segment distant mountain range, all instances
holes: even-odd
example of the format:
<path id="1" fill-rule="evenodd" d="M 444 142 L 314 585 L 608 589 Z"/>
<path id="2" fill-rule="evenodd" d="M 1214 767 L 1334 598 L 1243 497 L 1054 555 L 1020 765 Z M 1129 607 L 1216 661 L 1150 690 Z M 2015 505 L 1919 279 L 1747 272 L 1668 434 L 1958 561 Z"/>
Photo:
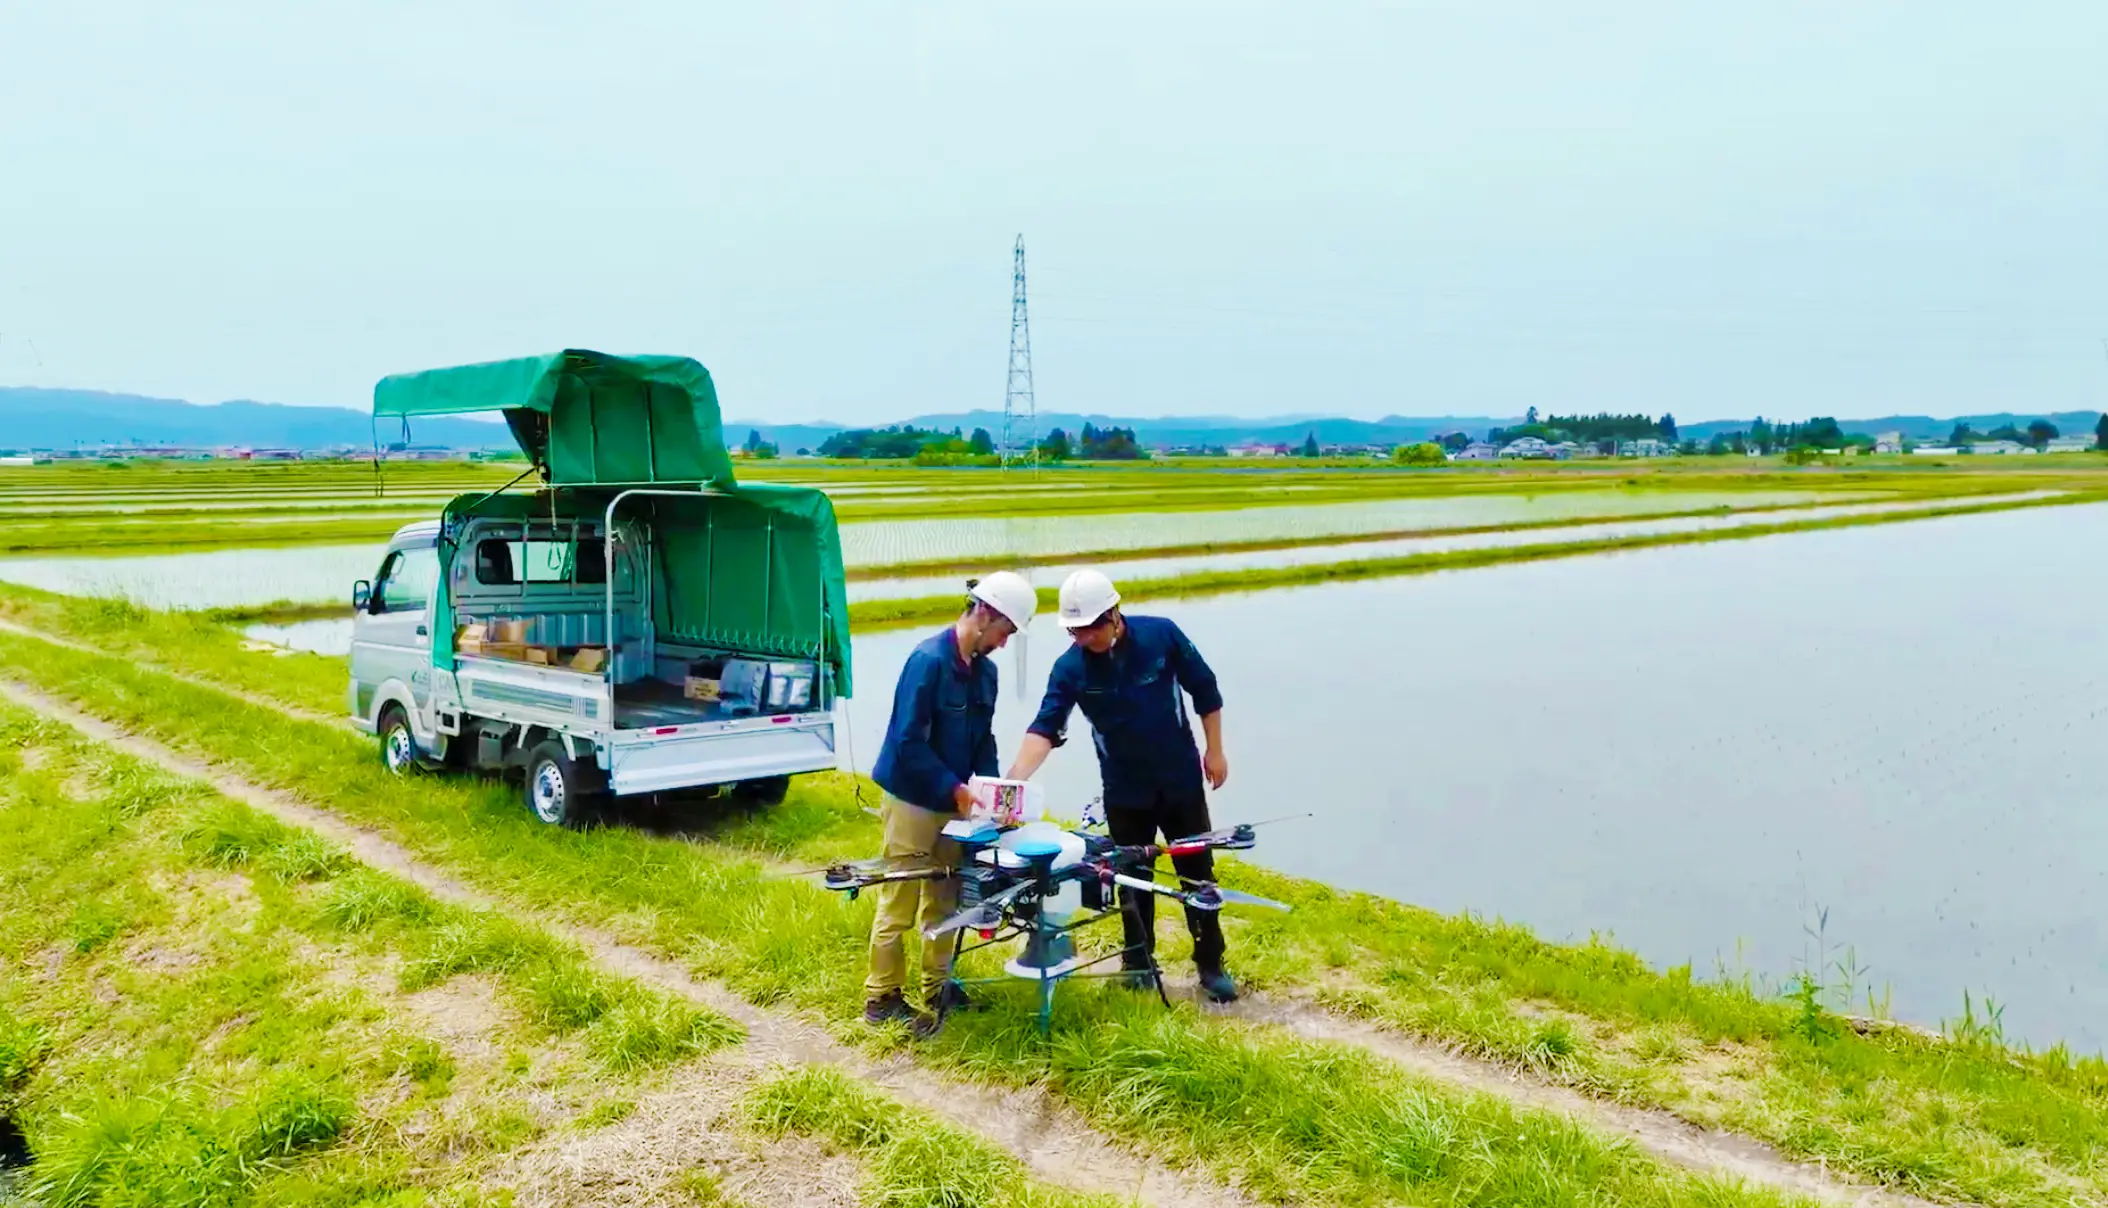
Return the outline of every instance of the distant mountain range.
<path id="1" fill-rule="evenodd" d="M 343 446 L 371 449 L 376 431 L 370 414 L 337 407 L 311 407 L 238 400 L 207 406 L 178 400 L 70 389 L 0 387 L 0 447 L 23 451 L 66 451 L 116 445 L 325 449 Z M 510 449 L 516 446 L 501 423 L 434 416 L 413 423 L 410 443 L 466 449 Z M 383 421 L 378 434 L 383 442 L 400 441 L 403 429 L 399 421 Z"/>
<path id="2" fill-rule="evenodd" d="M 0 449 L 65 451 L 119 445 L 325 449 L 371 447 L 376 433 L 368 413 L 345 408 L 296 406 L 240 400 L 207 406 L 171 399 L 71 389 L 0 387 Z M 1396 445 L 1461 430 L 1479 438 L 1490 428 L 1519 425 L 1521 416 L 1386 417 L 1372 421 L 1316 416 L 1235 417 L 1209 416 L 1141 418 L 1049 412 L 1036 417 L 1041 435 L 1058 426 L 1073 434 L 1086 425 L 1132 428 L 1143 445 L 1157 448 L 1248 443 L 1299 444 L 1310 434 L 1326 445 Z M 1946 418 L 1898 415 L 1841 422 L 1847 432 L 1897 432 L 1917 441 L 1943 438 L 1961 421 L 1979 432 L 2044 418 L 2068 435 L 2092 433 L 2101 412 L 1997 413 Z M 432 417 L 411 424 L 410 443 L 466 449 L 511 449 L 513 442 L 502 424 L 472 419 Z M 816 448 L 830 436 L 851 426 L 822 421 L 789 423 L 734 418 L 724 424 L 730 442 L 739 444 L 751 428 L 786 454 Z M 898 422 L 944 431 L 984 428 L 999 436 L 1003 417 L 992 410 L 919 415 Z M 1682 424 L 1680 435 L 1699 440 L 1749 427 L 1747 419 Z M 401 423 L 384 423 L 378 437 L 386 443 L 403 439 Z M 1782 414 L 1776 420 L 1803 421 L 1807 416 Z"/>

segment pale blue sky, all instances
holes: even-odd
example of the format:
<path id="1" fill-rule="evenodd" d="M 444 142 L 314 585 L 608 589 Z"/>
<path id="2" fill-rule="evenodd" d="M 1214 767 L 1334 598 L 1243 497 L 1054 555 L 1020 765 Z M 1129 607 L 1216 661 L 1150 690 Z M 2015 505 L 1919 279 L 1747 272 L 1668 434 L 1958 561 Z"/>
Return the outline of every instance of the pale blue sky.
<path id="1" fill-rule="evenodd" d="M 1057 4 L 533 3 L 15 3 L 0 16 L 0 382 L 364 406 L 381 373 L 565 346 L 690 353 L 713 368 L 729 414 L 858 422 L 1002 403 L 1012 236 L 1027 235 L 1041 408 L 1130 414 L 1331 412 L 1359 416 L 1634 408 L 1682 417 L 2098 408 L 2108 399 L 2108 4 L 1893 1 L 1743 3 Z"/>

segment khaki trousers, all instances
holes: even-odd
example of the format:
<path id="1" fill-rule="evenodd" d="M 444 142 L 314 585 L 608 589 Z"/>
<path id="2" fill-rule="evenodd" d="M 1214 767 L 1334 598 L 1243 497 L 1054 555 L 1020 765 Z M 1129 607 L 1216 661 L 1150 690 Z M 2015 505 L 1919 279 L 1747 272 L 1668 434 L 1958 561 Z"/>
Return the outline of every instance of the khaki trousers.
<path id="1" fill-rule="evenodd" d="M 870 968 L 866 983 L 867 1000 L 900 991 L 912 1005 L 926 1001 L 949 975 L 953 943 L 951 935 L 936 941 L 921 941 L 921 986 L 911 993 L 906 983 L 905 934 L 935 926 L 956 910 L 957 880 L 949 878 L 942 880 L 903 881 L 874 886 L 876 909 L 870 943 Z M 961 855 L 957 842 L 941 836 L 941 828 L 955 816 L 926 810 L 887 795 L 882 801 L 883 856 L 899 860 L 925 859 L 931 864 L 956 869 Z"/>

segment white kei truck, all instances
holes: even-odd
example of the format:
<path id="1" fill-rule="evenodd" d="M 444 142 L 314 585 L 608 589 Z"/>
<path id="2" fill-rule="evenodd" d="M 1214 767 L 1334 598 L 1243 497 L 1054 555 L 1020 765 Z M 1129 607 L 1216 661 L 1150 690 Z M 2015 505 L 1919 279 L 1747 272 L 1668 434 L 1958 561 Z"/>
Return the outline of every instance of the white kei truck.
<path id="1" fill-rule="evenodd" d="M 546 824 L 575 825 L 607 798 L 721 789 L 765 804 L 781 801 L 792 775 L 838 768 L 836 704 L 852 691 L 845 574 L 833 507 L 817 489 L 736 483 L 710 374 L 690 358 L 565 352 L 391 376 L 375 387 L 376 419 L 498 412 L 531 463 L 507 488 L 455 497 L 436 519 L 404 526 L 390 542 L 373 579 L 356 584 L 348 704 L 355 725 L 377 736 L 389 769 L 473 771 L 520 777 L 527 806 Z"/>

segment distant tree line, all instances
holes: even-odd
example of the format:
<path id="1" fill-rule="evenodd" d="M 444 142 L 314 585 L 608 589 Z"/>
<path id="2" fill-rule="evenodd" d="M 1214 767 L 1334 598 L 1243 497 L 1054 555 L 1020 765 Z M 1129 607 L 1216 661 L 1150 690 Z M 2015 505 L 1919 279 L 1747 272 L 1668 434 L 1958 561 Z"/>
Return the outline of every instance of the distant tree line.
<path id="1" fill-rule="evenodd" d="M 1948 444 L 1957 446 L 1988 441 L 2007 441 L 2042 448 L 2062 434 L 2054 424 L 2038 418 L 2030 423 L 2022 430 L 2009 423 L 1998 427 L 1987 433 L 1977 433 L 1966 422 L 1958 423 L 1949 435 Z M 2096 426 L 2096 446 L 2100 445 L 2101 426 Z M 2108 421 L 2108 414 L 2102 417 Z"/>
<path id="2" fill-rule="evenodd" d="M 1072 458 L 1086 460 L 1145 460 L 1149 455 L 1140 447 L 1134 429 L 1117 427 L 1099 428 L 1087 422 L 1074 440 L 1061 428 L 1053 429 L 1039 445 L 1039 454 L 1043 459 L 1058 461 Z"/>
<path id="3" fill-rule="evenodd" d="M 1611 452 L 1618 442 L 1653 439 L 1676 445 L 1679 433 L 1673 415 L 1666 413 L 1658 418 L 1636 413 L 1627 415 L 1600 413 L 1593 415 L 1552 416 L 1540 419 L 1537 408 L 1527 409 L 1524 423 L 1515 427 L 1490 429 L 1487 440 L 1491 443 L 1503 444 L 1528 437 L 1535 437 L 1551 443 L 1570 441 L 1595 445 Z M 1462 448 L 1462 443 L 1451 446 L 1450 441 L 1458 439 L 1462 434 L 1451 434 L 1443 439 L 1445 448 Z"/>
<path id="4" fill-rule="evenodd" d="M 993 438 L 985 428 L 976 428 L 969 438 L 957 427 L 948 433 L 904 425 L 883 428 L 846 430 L 832 434 L 818 448 L 821 457 L 860 459 L 916 459 L 928 464 L 945 464 L 946 459 L 994 458 L 996 451 Z"/>

